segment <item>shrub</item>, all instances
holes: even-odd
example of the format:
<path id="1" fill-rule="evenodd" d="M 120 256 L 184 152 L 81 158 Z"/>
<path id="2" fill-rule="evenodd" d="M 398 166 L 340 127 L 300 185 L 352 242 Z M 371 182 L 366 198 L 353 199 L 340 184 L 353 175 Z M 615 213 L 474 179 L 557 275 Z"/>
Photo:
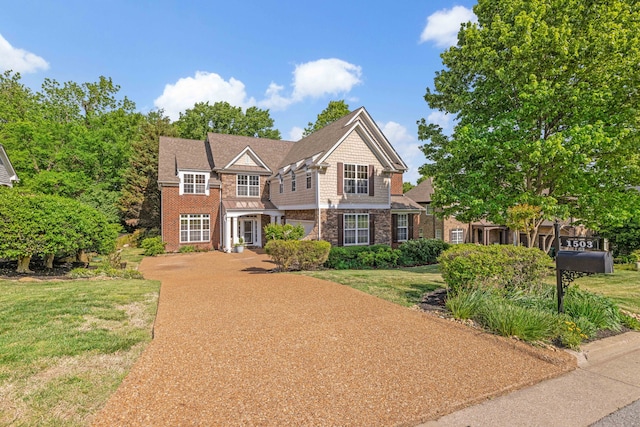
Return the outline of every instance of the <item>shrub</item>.
<path id="1" fill-rule="evenodd" d="M 165 247 L 166 243 L 163 242 L 160 236 L 154 237 L 144 239 L 139 246 L 144 250 L 143 254 L 146 256 L 155 256 L 161 254 L 165 252 Z"/>
<path id="2" fill-rule="evenodd" d="M 391 267 L 396 266 L 400 255 L 399 250 L 392 250 L 389 245 L 379 244 L 378 245 L 362 246 L 332 247 L 324 267 L 336 269 L 362 269 L 376 267 Z"/>
<path id="3" fill-rule="evenodd" d="M 462 244 L 453 246 L 444 252 L 438 259 L 441 265 L 442 276 L 452 292 L 456 292 L 461 289 L 487 288 L 491 287 L 503 290 L 515 289 L 529 289 L 538 288 L 542 285 L 544 277 L 550 273 L 552 265 L 551 259 L 537 248 L 529 248 L 501 245 L 483 246 L 472 244 Z"/>
<path id="4" fill-rule="evenodd" d="M 449 244 L 437 239 L 417 239 L 415 240 L 409 240 L 401 244 L 399 247 L 400 254 L 399 263 L 404 266 L 411 266 L 433 264 L 437 263 L 437 259 L 443 251 L 449 248 Z"/>
<path id="5" fill-rule="evenodd" d="M 300 225 L 294 226 L 290 224 L 284 224 L 284 225 L 272 223 L 273 224 L 267 224 L 264 228 L 265 235 L 267 241 L 274 240 L 298 240 L 304 237 L 305 232 L 304 227 Z"/>
<path id="6" fill-rule="evenodd" d="M 557 316 L 551 313 L 526 308 L 511 304 L 507 301 L 501 298 L 490 298 L 485 299 L 479 310 L 477 320 L 490 330 L 500 335 L 509 337 L 514 336 L 526 341 L 550 340 L 558 335 L 558 321 Z"/>
<path id="7" fill-rule="evenodd" d="M 191 253 L 196 252 L 197 248 L 193 245 L 186 245 L 180 247 L 178 252 L 181 253 Z"/>
<path id="8" fill-rule="evenodd" d="M 445 303 L 446 308 L 450 311 L 454 318 L 459 319 L 468 319 L 476 316 L 479 309 L 485 298 L 489 298 L 489 294 L 483 291 L 477 290 L 470 291 L 462 291 L 454 295 L 450 295 L 446 298 Z"/>
<path id="9" fill-rule="evenodd" d="M 289 270 L 297 263 L 298 241 L 290 240 L 269 240 L 265 246 L 265 250 L 275 263 L 280 271 L 285 271 Z"/>
<path id="10" fill-rule="evenodd" d="M 298 260 L 298 265 L 301 270 L 314 270 L 321 266 L 328 258 L 331 247 L 331 243 L 324 241 L 316 241 L 305 240 L 301 241 L 298 241 L 299 249 L 297 255 Z"/>
<path id="11" fill-rule="evenodd" d="M 622 326 L 622 318 L 618 307 L 612 300 L 604 296 L 582 290 L 576 286 L 572 286 L 567 289 L 564 301 L 564 306 L 565 312 L 574 319 L 583 318 L 592 324 L 595 330 L 604 329 L 615 331 L 619 331 Z"/>

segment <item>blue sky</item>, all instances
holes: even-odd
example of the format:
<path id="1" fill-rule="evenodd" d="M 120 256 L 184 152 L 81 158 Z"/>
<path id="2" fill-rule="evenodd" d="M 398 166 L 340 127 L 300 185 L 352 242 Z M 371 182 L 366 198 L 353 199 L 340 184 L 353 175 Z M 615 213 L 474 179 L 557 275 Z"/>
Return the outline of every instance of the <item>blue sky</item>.
<path id="1" fill-rule="evenodd" d="M 475 2 L 463 0 L 457 2 L 413 0 L 398 2 L 328 0 L 321 2 L 255 0 L 242 2 L 138 0 L 85 1 L 0 0 L 0 71 L 10 69 L 21 72 L 23 83 L 37 91 L 46 77 L 59 81 L 94 82 L 102 75 L 111 78 L 142 112 L 161 107 L 173 118 L 198 101 L 226 101 L 245 108 L 252 105 L 269 109 L 284 139 L 297 140 L 308 122 L 313 122 L 330 100 L 345 99 L 352 109 L 364 105 L 409 166 L 405 181 L 415 182 L 418 176 L 417 168 L 427 161 L 419 150 L 416 121 L 424 118 L 450 129 L 451 119 L 429 109 L 423 98 L 426 87 L 432 86 L 435 72 L 443 68 L 439 54 L 453 43 L 461 22 L 473 19 L 471 9 Z"/>

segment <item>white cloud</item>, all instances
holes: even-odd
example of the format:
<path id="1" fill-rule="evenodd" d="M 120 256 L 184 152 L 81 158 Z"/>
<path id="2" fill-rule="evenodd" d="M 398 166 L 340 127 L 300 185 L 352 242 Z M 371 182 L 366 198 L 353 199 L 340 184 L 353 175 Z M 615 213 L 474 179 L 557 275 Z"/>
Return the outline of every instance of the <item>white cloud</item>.
<path id="1" fill-rule="evenodd" d="M 0 33 L 0 71 L 13 70 L 11 71 L 22 73 L 34 73 L 40 70 L 47 70 L 49 67 L 49 63 L 39 56 L 25 50 L 13 47 Z"/>
<path id="2" fill-rule="evenodd" d="M 362 83 L 362 68 L 358 66 L 336 58 L 321 59 L 297 65 L 293 73 L 292 92 L 290 97 L 280 95 L 284 87 L 272 82 L 266 92 L 266 99 L 259 102 L 260 106 L 276 109 L 284 109 L 290 105 L 308 98 L 316 98 L 328 95 L 335 95 L 349 92 L 357 85 Z"/>
<path id="3" fill-rule="evenodd" d="M 165 114 L 169 116 L 172 120 L 178 120 L 180 112 L 184 112 L 187 108 L 192 108 L 196 102 L 208 102 L 212 103 L 225 101 L 232 105 L 245 108 L 255 104 L 255 100 L 247 97 L 244 83 L 232 77 L 227 82 L 219 75 L 215 73 L 196 71 L 195 76 L 193 77 L 180 78 L 175 84 L 167 84 L 164 89 L 163 94 L 154 101 L 154 105 L 158 108 L 164 109 Z"/>
<path id="4" fill-rule="evenodd" d="M 442 128 L 445 133 L 450 133 L 453 129 L 453 116 L 447 113 L 439 111 L 432 111 L 427 118 L 427 122 L 437 124 Z"/>
<path id="5" fill-rule="evenodd" d="M 379 123 L 377 124 L 408 167 L 410 169 L 403 175 L 403 181 L 415 183 L 420 176 L 419 167 L 426 163 L 426 159 L 419 147 L 421 145 L 414 136 L 410 135 L 405 127 L 395 122 L 391 121 L 386 123 Z"/>
<path id="6" fill-rule="evenodd" d="M 428 17 L 426 25 L 421 35 L 420 40 L 421 43 L 429 41 L 433 41 L 437 46 L 447 48 L 457 44 L 457 35 L 460 29 L 460 24 L 468 21 L 477 22 L 477 18 L 471 9 L 468 9 L 462 6 L 455 6 L 451 9 L 445 9 L 437 11 Z"/>
<path id="7" fill-rule="evenodd" d="M 303 138 L 302 137 L 305 129 L 295 126 L 289 131 L 289 140 L 292 141 L 298 141 Z"/>

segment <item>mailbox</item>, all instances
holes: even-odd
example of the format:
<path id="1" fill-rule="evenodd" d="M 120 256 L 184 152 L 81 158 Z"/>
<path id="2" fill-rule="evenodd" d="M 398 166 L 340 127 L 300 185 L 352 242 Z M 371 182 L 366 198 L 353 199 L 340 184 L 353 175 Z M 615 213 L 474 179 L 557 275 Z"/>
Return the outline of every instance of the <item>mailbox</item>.
<path id="1" fill-rule="evenodd" d="M 556 258 L 556 263 L 558 270 L 588 273 L 613 273 L 613 258 L 610 252 L 602 251 L 559 251 Z"/>

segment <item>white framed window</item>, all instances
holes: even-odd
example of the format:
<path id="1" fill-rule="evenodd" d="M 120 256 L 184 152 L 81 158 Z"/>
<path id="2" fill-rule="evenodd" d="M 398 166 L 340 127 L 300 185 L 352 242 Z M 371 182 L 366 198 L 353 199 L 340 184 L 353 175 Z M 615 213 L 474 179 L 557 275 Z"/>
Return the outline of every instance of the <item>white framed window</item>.
<path id="1" fill-rule="evenodd" d="M 296 191 L 296 176 L 294 172 L 292 170 L 291 175 L 291 191 L 294 192 Z"/>
<path id="2" fill-rule="evenodd" d="M 180 216 L 180 242 L 208 242 L 210 239 L 210 218 L 209 214 L 184 214 Z"/>
<path id="3" fill-rule="evenodd" d="M 279 176 L 279 193 L 283 193 L 284 189 L 284 185 L 282 176 Z"/>
<path id="4" fill-rule="evenodd" d="M 311 189 L 312 187 L 312 176 L 310 171 L 307 171 L 306 174 L 306 187 L 307 189 Z"/>
<path id="5" fill-rule="evenodd" d="M 402 242 L 408 240 L 408 214 L 397 214 L 397 241 Z"/>
<path id="6" fill-rule="evenodd" d="M 435 239 L 442 240 L 442 230 L 440 229 L 436 229 L 435 232 Z"/>
<path id="7" fill-rule="evenodd" d="M 208 178 L 208 174 L 204 173 L 186 172 L 179 172 L 180 186 L 180 194 L 195 194 L 208 195 L 209 193 L 207 184 Z"/>
<path id="8" fill-rule="evenodd" d="M 368 165 L 344 164 L 344 174 L 343 187 L 344 193 L 351 194 L 369 194 L 369 184 Z"/>
<path id="9" fill-rule="evenodd" d="M 451 244 L 459 244 L 464 243 L 464 234 L 463 229 L 454 229 L 452 230 L 451 231 Z"/>
<path id="10" fill-rule="evenodd" d="M 430 204 L 426 204 L 425 209 L 426 207 L 426 215 L 432 215 L 434 214 L 434 210 L 433 206 L 429 203 Z"/>
<path id="11" fill-rule="evenodd" d="M 343 223 L 343 242 L 345 246 L 352 245 L 368 245 L 369 241 L 369 214 L 344 214 Z"/>
<path id="12" fill-rule="evenodd" d="M 237 175 L 237 185 L 236 183 L 237 196 L 260 197 L 260 180 L 259 175 Z"/>

